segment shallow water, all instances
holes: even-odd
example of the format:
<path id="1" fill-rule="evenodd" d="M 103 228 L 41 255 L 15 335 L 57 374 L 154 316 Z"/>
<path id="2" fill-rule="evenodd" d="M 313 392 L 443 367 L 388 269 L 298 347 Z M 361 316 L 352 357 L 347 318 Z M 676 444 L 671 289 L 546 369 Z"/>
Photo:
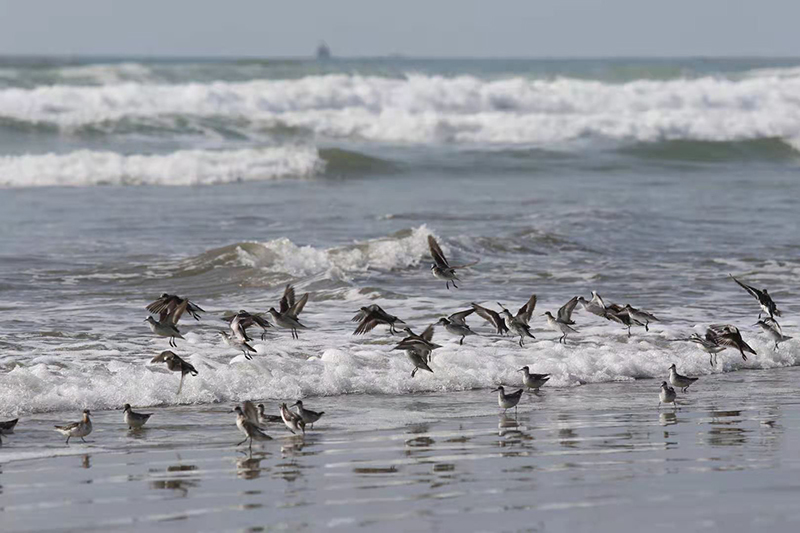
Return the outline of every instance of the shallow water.
<path id="1" fill-rule="evenodd" d="M 48 428 L 68 414 L 40 414 L 22 421 L 16 435 L 6 438 L 20 454 L 65 455 L 5 464 L 0 472 L 2 521 L 6 530 L 134 529 L 186 531 L 320 530 L 525 531 L 640 530 L 642 523 L 655 530 L 794 530 L 800 521 L 796 506 L 800 449 L 800 410 L 795 392 L 799 370 L 751 371 L 707 376 L 679 397 L 679 409 L 656 409 L 658 382 L 651 380 L 560 389 L 546 387 L 537 395 L 525 395 L 517 413 L 499 414 L 492 392 L 482 391 L 384 396 L 355 395 L 308 400 L 308 405 L 328 412 L 304 438 L 292 436 L 278 425 L 269 430 L 276 440 L 252 447 L 233 447 L 240 438 L 228 406 L 157 408 L 145 431 L 132 433 L 123 428 L 120 411 L 94 413 L 95 430 L 87 444 L 75 442 L 66 448 Z"/>

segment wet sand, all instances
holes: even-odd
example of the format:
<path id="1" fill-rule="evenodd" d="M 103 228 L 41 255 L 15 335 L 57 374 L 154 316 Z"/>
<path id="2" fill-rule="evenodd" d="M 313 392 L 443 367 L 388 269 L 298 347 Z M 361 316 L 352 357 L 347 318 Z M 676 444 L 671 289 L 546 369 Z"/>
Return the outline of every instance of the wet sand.
<path id="1" fill-rule="evenodd" d="M 305 438 L 292 436 L 278 424 L 267 430 L 276 440 L 252 447 L 233 447 L 240 440 L 229 405 L 173 407 L 147 410 L 155 413 L 147 430 L 133 434 L 123 427 L 121 411 L 97 412 L 94 417 L 95 431 L 84 445 L 78 441 L 66 447 L 51 424 L 78 417 L 73 413 L 50 413 L 24 418 L 0 450 L 0 522 L 4 531 L 130 530 L 145 531 L 378 530 L 384 531 L 672 531 L 727 530 L 789 531 L 800 526 L 800 400 L 796 392 L 800 368 L 740 372 L 705 377 L 679 398 L 680 409 L 656 408 L 659 381 L 645 380 L 567 388 L 544 388 L 540 394 L 524 396 L 516 418 L 512 410 L 502 416 L 490 391 L 394 396 L 356 395 L 307 399 L 307 405 L 327 412 Z"/>

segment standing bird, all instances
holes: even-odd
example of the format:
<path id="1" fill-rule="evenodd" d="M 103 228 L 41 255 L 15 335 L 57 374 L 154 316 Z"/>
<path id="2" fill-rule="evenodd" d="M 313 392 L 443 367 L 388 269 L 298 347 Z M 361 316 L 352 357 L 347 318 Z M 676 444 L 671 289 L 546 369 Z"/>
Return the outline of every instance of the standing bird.
<path id="1" fill-rule="evenodd" d="M 538 299 L 534 293 L 529 299 L 518 311 L 516 315 L 512 316 L 510 312 L 503 305 L 498 302 L 501 308 L 507 330 L 512 332 L 520 337 L 519 344 L 522 348 L 524 337 L 535 338 L 530 332 L 529 322 L 535 308 Z"/>
<path id="2" fill-rule="evenodd" d="M 472 307 L 478 315 L 483 318 L 494 327 L 497 335 L 504 335 L 508 333 L 509 329 L 501 315 L 497 312 L 474 303 L 471 303 Z"/>
<path id="3" fill-rule="evenodd" d="M 464 337 L 472 335 L 477 335 L 466 323 L 466 317 L 473 313 L 475 309 L 470 309 L 452 314 L 446 318 L 442 318 L 435 324 L 444 326 L 447 332 L 460 337 L 459 344 L 463 345 Z"/>
<path id="4" fill-rule="evenodd" d="M 190 374 L 193 376 L 198 376 L 198 371 L 190 364 L 171 351 L 167 350 L 162 352 L 151 360 L 151 363 L 165 362 L 169 370 L 175 372 L 181 372 L 180 382 L 177 394 L 180 395 L 185 375 Z"/>
<path id="5" fill-rule="evenodd" d="M 566 345 L 566 338 L 569 333 L 577 333 L 576 330 L 566 323 L 562 322 L 556 318 L 548 311 L 542 315 L 547 317 L 547 322 L 549 327 L 555 331 L 562 333 L 562 335 L 559 339 L 560 344 L 562 342 Z"/>
<path id="6" fill-rule="evenodd" d="M 386 312 L 377 304 L 359 308 L 361 309 L 351 320 L 359 323 L 353 334 L 358 335 L 366 333 L 370 331 L 380 324 L 388 325 L 391 334 L 396 334 L 395 324 L 405 324 L 405 322 L 395 316 L 391 315 Z"/>
<path id="7" fill-rule="evenodd" d="M 777 350 L 779 343 L 791 339 L 792 337 L 783 335 L 781 326 L 777 321 L 772 318 L 768 317 L 760 320 L 755 324 L 760 326 L 765 333 L 775 342 L 774 350 Z"/>
<path id="8" fill-rule="evenodd" d="M 669 367 L 670 372 L 669 379 L 671 386 L 682 388 L 682 392 L 686 392 L 689 386 L 699 379 L 685 376 L 678 374 L 677 369 L 674 363 Z"/>
<path id="9" fill-rule="evenodd" d="M 252 450 L 252 446 L 253 440 L 264 441 L 272 440 L 272 438 L 261 430 L 256 423 L 252 422 L 245 414 L 240 406 L 237 405 L 233 410 L 237 415 L 236 424 L 240 431 L 245 435 L 245 439 L 235 445 L 239 446 L 249 440 L 249 449 Z"/>
<path id="10" fill-rule="evenodd" d="M 231 347 L 242 351 L 245 358 L 251 361 L 252 357 L 252 354 L 258 352 L 251 345 L 240 337 L 228 333 L 224 331 L 219 331 L 220 334 L 225 342 Z"/>
<path id="11" fill-rule="evenodd" d="M 159 316 L 158 322 L 152 316 L 148 316 L 145 320 L 148 324 L 152 332 L 158 336 L 171 338 L 169 343 L 171 347 L 176 347 L 175 338 L 179 338 L 184 339 L 177 327 L 177 323 L 183 314 L 188 308 L 189 300 L 184 300 L 176 306 L 170 306 L 164 307 Z"/>
<path id="12" fill-rule="evenodd" d="M 299 339 L 298 329 L 307 329 L 307 327 L 300 323 L 298 317 L 304 308 L 308 300 L 309 294 L 304 294 L 299 300 L 295 301 L 295 291 L 293 286 L 290 284 L 286 286 L 283 296 L 280 301 L 279 312 L 273 306 L 268 311 L 273 318 L 276 325 L 282 328 L 291 330 L 293 338 Z"/>
<path id="13" fill-rule="evenodd" d="M 270 423 L 274 423 L 282 421 L 282 417 L 278 415 L 272 415 L 266 414 L 264 404 L 258 404 L 258 421 L 260 425 L 265 426 Z"/>
<path id="14" fill-rule="evenodd" d="M 449 290 L 451 283 L 454 288 L 458 288 L 455 281 L 460 281 L 456 274 L 456 269 L 465 268 L 474 265 L 477 261 L 468 264 L 456 266 L 451 266 L 433 235 L 428 235 L 428 243 L 431 256 L 434 262 L 431 266 L 431 270 L 435 278 L 446 281 L 446 288 Z"/>
<path id="15" fill-rule="evenodd" d="M 313 429 L 313 424 L 320 419 L 323 415 L 325 411 L 316 412 L 311 410 L 305 409 L 301 400 L 297 400 L 291 407 L 297 406 L 297 413 L 303 420 L 304 424 L 309 425 L 309 423 Z"/>
<path id="16" fill-rule="evenodd" d="M 233 322 L 236 321 L 238 324 L 237 329 L 241 329 L 242 332 L 247 341 L 251 340 L 246 334 L 247 329 L 253 326 L 258 326 L 262 328 L 261 340 L 265 340 L 266 338 L 267 329 L 273 326 L 259 314 L 252 314 L 244 310 L 241 310 L 237 313 L 223 317 L 222 320 L 231 324 L 231 329 L 234 330 Z"/>
<path id="17" fill-rule="evenodd" d="M 187 299 L 182 298 L 178 296 L 165 293 L 162 293 L 158 299 L 147 306 L 146 309 L 151 313 L 160 315 L 164 313 L 169 314 L 185 303 L 186 305 L 186 311 L 196 320 L 200 319 L 199 313 L 205 312 L 202 308 Z"/>
<path id="18" fill-rule="evenodd" d="M 707 339 L 713 339 L 717 344 L 737 348 L 740 352 L 743 360 L 747 360 L 746 352 L 756 355 L 756 353 L 743 339 L 738 329 L 732 325 L 712 325 L 707 329 L 706 336 Z"/>
<path id="19" fill-rule="evenodd" d="M 305 434 L 305 423 L 301 416 L 291 411 L 284 402 L 280 407 L 281 418 L 288 429 L 294 434 L 299 431 L 302 431 L 303 435 Z"/>
<path id="20" fill-rule="evenodd" d="M 774 318 L 776 316 L 780 317 L 781 314 L 768 292 L 766 288 L 762 290 L 757 289 L 738 280 L 730 274 L 729 274 L 732 279 L 758 301 L 762 310 L 759 314 L 759 320 L 761 317 L 762 313 L 769 314 L 770 318 Z"/>
<path id="21" fill-rule="evenodd" d="M 55 430 L 67 437 L 66 444 L 68 444 L 71 437 L 79 437 L 84 443 L 86 442 L 83 437 L 88 436 L 92 431 L 92 423 L 90 419 L 90 411 L 86 408 L 83 412 L 83 416 L 81 421 L 62 426 L 55 426 Z"/>
<path id="22" fill-rule="evenodd" d="M 517 405 L 519 402 L 523 393 L 523 388 L 511 393 L 506 394 L 503 386 L 498 386 L 497 388 L 492 390 L 492 392 L 498 392 L 498 403 L 499 407 L 504 409 L 504 414 L 507 409 L 514 407 L 516 414 L 517 409 Z"/>
<path id="23" fill-rule="evenodd" d="M 7 421 L 0 421 L 0 434 L 12 434 L 17 423 L 18 423 L 19 418 Z"/>
<path id="24" fill-rule="evenodd" d="M 693 333 L 688 340 L 689 341 L 697 344 L 710 355 L 710 364 L 713 368 L 716 362 L 716 354 L 726 349 L 727 346 L 718 344 L 715 336 L 710 334 L 707 332 L 705 337 L 702 337 L 696 333 Z"/>
<path id="25" fill-rule="evenodd" d="M 601 296 L 596 291 L 592 291 L 592 299 L 589 301 L 585 300 L 582 296 L 578 298 L 578 302 L 583 306 L 585 310 L 600 317 L 607 318 L 606 313 L 606 306 Z"/>
<path id="26" fill-rule="evenodd" d="M 665 380 L 661 385 L 661 390 L 659 396 L 659 400 L 658 409 L 663 404 L 672 403 L 674 408 L 677 408 L 676 401 L 677 396 L 675 390 L 671 387 L 670 387 Z"/>
<path id="27" fill-rule="evenodd" d="M 529 389 L 537 390 L 547 382 L 550 378 L 550 374 L 540 374 L 530 373 L 528 366 L 524 366 L 517 371 L 519 372 L 523 372 L 523 385 Z"/>
<path id="28" fill-rule="evenodd" d="M 123 411 L 125 424 L 132 430 L 142 428 L 152 415 L 152 414 L 137 413 L 132 410 L 130 404 L 125 403 Z"/>
<path id="29" fill-rule="evenodd" d="M 660 320 L 653 315 L 645 311 L 639 309 L 633 308 L 630 304 L 626 304 L 624 308 L 630 318 L 640 323 L 643 323 L 646 330 L 649 331 L 649 322 L 657 322 Z"/>

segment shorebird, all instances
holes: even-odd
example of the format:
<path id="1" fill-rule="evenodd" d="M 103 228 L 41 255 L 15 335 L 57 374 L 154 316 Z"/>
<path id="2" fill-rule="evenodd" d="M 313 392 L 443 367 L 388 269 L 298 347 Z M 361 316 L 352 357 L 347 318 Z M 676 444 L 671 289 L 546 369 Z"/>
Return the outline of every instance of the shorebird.
<path id="1" fill-rule="evenodd" d="M 715 336 L 711 335 L 707 332 L 705 338 L 695 333 L 690 336 L 689 341 L 697 344 L 710 355 L 710 364 L 713 368 L 716 362 L 716 354 L 726 349 L 727 347 L 718 343 Z"/>
<path id="2" fill-rule="evenodd" d="M 606 319 L 625 325 L 627 329 L 629 338 L 631 335 L 631 327 L 634 325 L 645 326 L 641 322 L 631 317 L 627 310 L 623 307 L 617 304 L 612 304 L 606 308 Z"/>
<path id="3" fill-rule="evenodd" d="M 260 426 L 258 409 L 251 401 L 247 400 L 239 405 L 246 419 L 257 426 Z"/>
<path id="4" fill-rule="evenodd" d="M 564 324 L 570 325 L 574 325 L 575 323 L 571 318 L 572 314 L 574 310 L 577 305 L 579 298 L 576 296 L 571 299 L 559 309 L 556 318 L 556 320 Z"/>
<path id="5" fill-rule="evenodd" d="M 474 265 L 477 261 L 468 264 L 456 266 L 451 266 L 442 251 L 435 238 L 431 234 L 428 237 L 428 243 L 431 256 L 434 262 L 431 266 L 431 270 L 435 278 L 446 281 L 446 288 L 449 290 L 451 283 L 454 288 L 458 288 L 455 281 L 460 281 L 456 274 L 456 269 L 465 268 Z"/>
<path id="6" fill-rule="evenodd" d="M 780 317 L 781 314 L 768 292 L 766 288 L 761 290 L 755 288 L 740 281 L 731 275 L 729 274 L 732 279 L 758 301 L 762 310 L 759 314 L 759 320 L 761 317 L 762 313 L 767 313 L 772 319 L 776 316 Z"/>
<path id="7" fill-rule="evenodd" d="M 183 314 L 188 308 L 189 300 L 182 300 L 181 303 L 175 306 L 168 306 L 164 307 L 159 316 L 158 322 L 152 316 L 148 316 L 145 320 L 148 324 L 152 332 L 159 336 L 170 338 L 169 346 L 176 347 L 175 338 L 183 338 L 177 327 L 177 323 Z"/>
<path id="8" fill-rule="evenodd" d="M 242 351 L 246 359 L 250 360 L 252 357 L 251 353 L 257 353 L 257 351 L 247 342 L 239 337 L 230 334 L 224 331 L 219 331 L 220 334 L 225 342 L 230 346 L 237 349 Z"/>
<path id="9" fill-rule="evenodd" d="M 562 333 L 562 335 L 559 339 L 560 344 L 562 342 L 566 345 L 566 338 L 569 333 L 577 333 L 577 331 L 569 325 L 565 323 L 560 321 L 556 318 L 548 311 L 542 315 L 547 317 L 547 322 L 549 327 L 555 331 Z"/>
<path id="10" fill-rule="evenodd" d="M 509 329 L 501 315 L 497 312 L 474 303 L 470 304 L 477 314 L 491 324 L 495 329 L 497 334 L 504 335 L 509 332 Z"/>
<path id="11" fill-rule="evenodd" d="M 67 445 L 71 437 L 79 437 L 84 443 L 86 442 L 83 437 L 88 436 L 92 431 L 92 423 L 90 419 L 90 411 L 86 408 L 83 412 L 83 416 L 81 421 L 72 423 L 62 426 L 55 426 L 55 430 L 67 437 L 66 443 Z"/>
<path id="12" fill-rule="evenodd" d="M 152 415 L 151 414 L 137 413 L 132 411 L 130 404 L 125 403 L 123 411 L 125 424 L 132 430 L 134 429 L 138 429 L 144 426 L 145 424 Z"/>
<path id="13" fill-rule="evenodd" d="M 252 446 L 253 440 L 263 441 L 272 440 L 270 436 L 266 434 L 254 423 L 246 416 L 241 407 L 237 405 L 233 410 L 237 415 L 236 424 L 240 431 L 244 434 L 246 438 L 235 445 L 239 446 L 249 440 L 249 449 L 252 450 Z"/>
<path id="14" fill-rule="evenodd" d="M 779 343 L 791 339 L 792 337 L 783 335 L 781 326 L 777 321 L 769 317 L 767 317 L 758 321 L 756 325 L 760 326 L 765 333 L 775 342 L 774 350 L 777 350 Z"/>
<path id="15" fill-rule="evenodd" d="M 477 335 L 466 323 L 465 318 L 474 312 L 474 308 L 468 310 L 462 311 L 452 314 L 446 318 L 442 318 L 435 324 L 444 326 L 447 332 L 460 337 L 459 344 L 463 345 L 464 337 L 472 335 Z"/>
<path id="16" fill-rule="evenodd" d="M 499 407 L 504 409 L 504 414 L 507 409 L 514 407 L 516 414 L 517 409 L 517 405 L 519 402 L 523 393 L 523 388 L 511 393 L 506 394 L 503 386 L 498 386 L 497 388 L 492 390 L 492 392 L 498 392 L 498 403 Z"/>
<path id="17" fill-rule="evenodd" d="M 633 308 L 630 304 L 626 304 L 624 308 L 630 318 L 635 321 L 644 324 L 646 331 L 649 331 L 649 322 L 657 322 L 660 320 L 653 315 L 645 311 L 639 309 Z"/>
<path id="18" fill-rule="evenodd" d="M 737 348 L 740 352 L 743 360 L 747 360 L 746 352 L 756 355 L 756 353 L 743 339 L 738 329 L 732 325 L 712 325 L 707 329 L 706 338 L 710 340 L 713 339 L 717 344 Z"/>
<path id="19" fill-rule="evenodd" d="M 265 426 L 270 423 L 273 423 L 282 421 L 282 417 L 278 415 L 272 415 L 266 414 L 264 404 L 258 404 L 258 421 L 260 425 Z"/>
<path id="20" fill-rule="evenodd" d="M 677 396 L 675 390 L 671 387 L 670 387 L 665 380 L 661 385 L 661 390 L 659 396 L 659 402 L 658 407 L 660 408 L 661 404 L 672 403 L 674 408 L 677 408 L 676 401 Z"/>
<path id="21" fill-rule="evenodd" d="M 396 334 L 395 324 L 405 324 L 405 322 L 395 316 L 391 315 L 386 312 L 377 304 L 359 308 L 361 309 L 351 320 L 359 323 L 353 334 L 358 335 L 366 333 L 374 329 L 377 325 L 384 324 L 389 326 L 389 330 L 391 334 Z"/>
<path id="22" fill-rule="evenodd" d="M 524 366 L 517 371 L 519 372 L 523 372 L 523 385 L 529 389 L 537 390 L 547 382 L 550 378 L 550 374 L 541 374 L 529 373 L 529 366 Z"/>
<path id="23" fill-rule="evenodd" d="M 324 415 L 324 411 L 317 412 L 310 410 L 304 408 L 302 400 L 298 400 L 291 407 L 297 406 L 297 413 L 302 419 L 305 425 L 310 425 L 313 429 L 313 424 L 320 419 Z"/>
<path id="24" fill-rule="evenodd" d="M 12 434 L 17 423 L 19 418 L 7 421 L 0 421 L 0 434 Z"/>
<path id="25" fill-rule="evenodd" d="M 429 367 L 427 363 L 433 350 L 442 347 L 432 342 L 432 339 L 434 330 L 433 326 L 428 326 L 421 335 L 416 335 L 409 327 L 403 328 L 408 336 L 401 340 L 392 350 L 404 350 L 414 366 L 410 376 L 413 378 L 419 369 L 425 370 L 433 373 L 433 370 Z"/>
<path id="26" fill-rule="evenodd" d="M 291 411 L 284 402 L 280 407 L 281 418 L 288 429 L 294 434 L 298 431 L 302 431 L 303 435 L 305 434 L 305 423 L 301 416 Z"/>
<path id="27" fill-rule="evenodd" d="M 585 310 L 600 317 L 607 318 L 606 313 L 606 306 L 601 296 L 596 291 L 592 291 L 592 299 L 589 301 L 585 300 L 582 296 L 578 298 L 578 302 L 583 306 Z"/>
<path id="28" fill-rule="evenodd" d="M 529 299 L 518 311 L 516 315 L 512 315 L 502 304 L 498 302 L 502 310 L 503 319 L 508 332 L 509 330 L 520 337 L 519 342 L 519 346 L 524 346 L 524 337 L 535 338 L 530 332 L 529 322 L 536 305 L 537 299 L 535 293 Z"/>
<path id="29" fill-rule="evenodd" d="M 173 352 L 168 350 L 160 353 L 151 360 L 151 363 L 165 362 L 169 370 L 175 372 L 181 372 L 180 382 L 177 394 L 180 395 L 185 375 L 190 374 L 193 376 L 197 376 L 198 372 L 191 364 L 185 361 Z"/>
<path id="30" fill-rule="evenodd" d="M 165 314 L 169 314 L 185 303 L 187 312 L 196 320 L 200 319 L 199 313 L 205 312 L 202 308 L 187 299 L 182 298 L 178 296 L 162 293 L 160 297 L 146 307 L 149 312 L 160 315 Z"/>
<path id="31" fill-rule="evenodd" d="M 232 331 L 240 329 L 246 341 L 252 340 L 246 335 L 246 330 L 253 326 L 258 326 L 262 328 L 261 340 L 265 340 L 268 328 L 272 327 L 271 324 L 258 313 L 254 314 L 248 312 L 244 310 L 241 310 L 237 313 L 223 317 L 222 320 L 229 323 Z M 233 326 L 234 322 L 236 322 L 238 326 Z"/>
<path id="32" fill-rule="evenodd" d="M 669 379 L 671 385 L 681 388 L 682 392 L 686 392 L 689 386 L 699 379 L 685 376 L 678 374 L 677 369 L 674 363 L 669 367 L 670 372 Z"/>
<path id="33" fill-rule="evenodd" d="M 304 294 L 299 300 L 295 301 L 295 291 L 293 285 L 287 285 L 280 301 L 279 312 L 273 306 L 268 311 L 272 317 L 276 325 L 282 328 L 291 330 L 293 338 L 299 339 L 298 329 L 308 329 L 303 324 L 299 322 L 298 316 L 302 311 L 308 300 L 309 294 Z"/>

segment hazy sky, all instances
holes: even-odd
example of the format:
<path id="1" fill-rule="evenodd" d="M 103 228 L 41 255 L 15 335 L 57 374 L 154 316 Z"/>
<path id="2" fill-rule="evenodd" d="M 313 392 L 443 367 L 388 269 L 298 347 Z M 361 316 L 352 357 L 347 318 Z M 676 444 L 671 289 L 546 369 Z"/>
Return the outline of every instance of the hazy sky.
<path id="1" fill-rule="evenodd" d="M 0 0 L 0 54 L 35 54 L 257 56 L 302 56 L 312 54 L 320 38 L 327 41 L 336 56 L 372 56 L 399 53 L 411 56 L 534 57 L 573 56 L 800 55 L 800 0 L 530 0 L 524 1 L 426 0 L 381 1 L 377 0 L 163 0 Z"/>

